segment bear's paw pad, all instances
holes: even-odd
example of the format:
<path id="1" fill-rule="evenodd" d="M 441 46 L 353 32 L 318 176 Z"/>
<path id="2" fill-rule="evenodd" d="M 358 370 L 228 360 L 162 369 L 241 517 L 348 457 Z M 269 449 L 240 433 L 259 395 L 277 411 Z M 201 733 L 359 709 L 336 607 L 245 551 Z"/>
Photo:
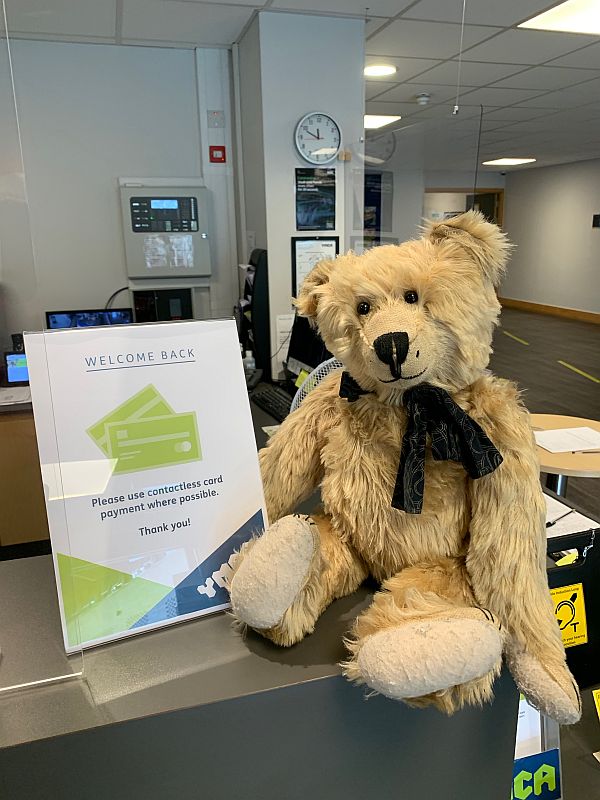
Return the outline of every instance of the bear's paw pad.
<path id="1" fill-rule="evenodd" d="M 374 690 L 392 699 L 404 699 L 415 698 L 462 684 L 485 675 L 498 663 L 502 653 L 502 638 L 497 628 L 486 620 L 456 618 L 438 619 L 425 619 L 382 630 L 366 638 L 358 653 L 358 666 L 363 679 Z"/>
<path id="2" fill-rule="evenodd" d="M 296 516 L 286 516 L 274 523 L 254 544 L 240 564 L 231 582 L 230 591 L 233 614 L 241 621 L 258 630 L 267 630 L 280 623 L 285 613 L 298 596 L 305 584 L 315 558 L 319 551 L 318 531 L 315 524 L 307 518 Z"/>

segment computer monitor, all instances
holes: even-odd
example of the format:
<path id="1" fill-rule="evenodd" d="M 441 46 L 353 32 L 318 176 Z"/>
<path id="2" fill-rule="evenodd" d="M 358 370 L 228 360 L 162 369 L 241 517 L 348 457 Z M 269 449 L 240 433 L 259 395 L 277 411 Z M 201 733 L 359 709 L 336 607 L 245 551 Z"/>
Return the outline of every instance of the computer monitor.
<path id="1" fill-rule="evenodd" d="M 327 349 L 316 328 L 312 326 L 307 318 L 296 315 L 293 325 L 290 340 L 286 365 L 288 376 L 295 380 L 303 370 L 309 373 L 324 361 L 333 356 Z"/>
<path id="2" fill-rule="evenodd" d="M 104 309 L 57 311 L 52 311 L 46 312 L 46 327 L 49 329 L 82 328 L 96 326 L 116 325 L 129 324 L 133 323 L 133 314 L 131 308 L 121 308 L 117 309 Z"/>
<path id="3" fill-rule="evenodd" d="M 29 376 L 26 356 L 25 352 L 14 351 L 4 352 L 4 362 L 6 381 L 6 386 L 25 386 L 29 385 Z"/>

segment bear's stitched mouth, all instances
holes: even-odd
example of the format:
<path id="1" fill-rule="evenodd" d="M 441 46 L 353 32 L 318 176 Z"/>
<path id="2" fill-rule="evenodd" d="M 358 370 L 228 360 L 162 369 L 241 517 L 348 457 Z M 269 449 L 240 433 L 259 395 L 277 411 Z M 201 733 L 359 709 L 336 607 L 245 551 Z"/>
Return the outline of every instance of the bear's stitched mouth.
<path id="1" fill-rule="evenodd" d="M 427 368 L 422 371 L 412 376 L 398 376 L 397 378 L 393 378 L 389 380 L 377 379 L 381 382 L 388 384 L 387 383 L 397 382 L 399 380 L 411 380 L 418 377 L 422 376 L 426 372 Z"/>

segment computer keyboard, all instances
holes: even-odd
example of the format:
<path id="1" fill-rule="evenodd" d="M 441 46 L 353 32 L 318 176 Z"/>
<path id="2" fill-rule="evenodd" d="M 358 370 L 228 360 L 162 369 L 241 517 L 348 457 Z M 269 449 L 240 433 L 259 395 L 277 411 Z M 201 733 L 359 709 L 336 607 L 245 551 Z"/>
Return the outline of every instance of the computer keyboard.
<path id="1" fill-rule="evenodd" d="M 288 416 L 293 398 L 283 389 L 277 386 L 271 385 L 267 385 L 261 387 L 252 393 L 251 400 L 259 407 L 279 422 L 282 422 Z"/>

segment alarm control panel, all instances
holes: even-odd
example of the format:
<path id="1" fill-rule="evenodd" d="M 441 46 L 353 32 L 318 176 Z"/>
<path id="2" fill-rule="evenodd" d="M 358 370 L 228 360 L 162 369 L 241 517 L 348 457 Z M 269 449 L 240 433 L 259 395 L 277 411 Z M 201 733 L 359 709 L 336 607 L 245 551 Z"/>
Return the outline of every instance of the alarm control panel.
<path id="1" fill-rule="evenodd" d="M 198 200 L 196 196 L 173 197 L 157 197 L 135 196 L 130 198 L 131 229 L 135 232 L 161 232 L 198 231 Z"/>

